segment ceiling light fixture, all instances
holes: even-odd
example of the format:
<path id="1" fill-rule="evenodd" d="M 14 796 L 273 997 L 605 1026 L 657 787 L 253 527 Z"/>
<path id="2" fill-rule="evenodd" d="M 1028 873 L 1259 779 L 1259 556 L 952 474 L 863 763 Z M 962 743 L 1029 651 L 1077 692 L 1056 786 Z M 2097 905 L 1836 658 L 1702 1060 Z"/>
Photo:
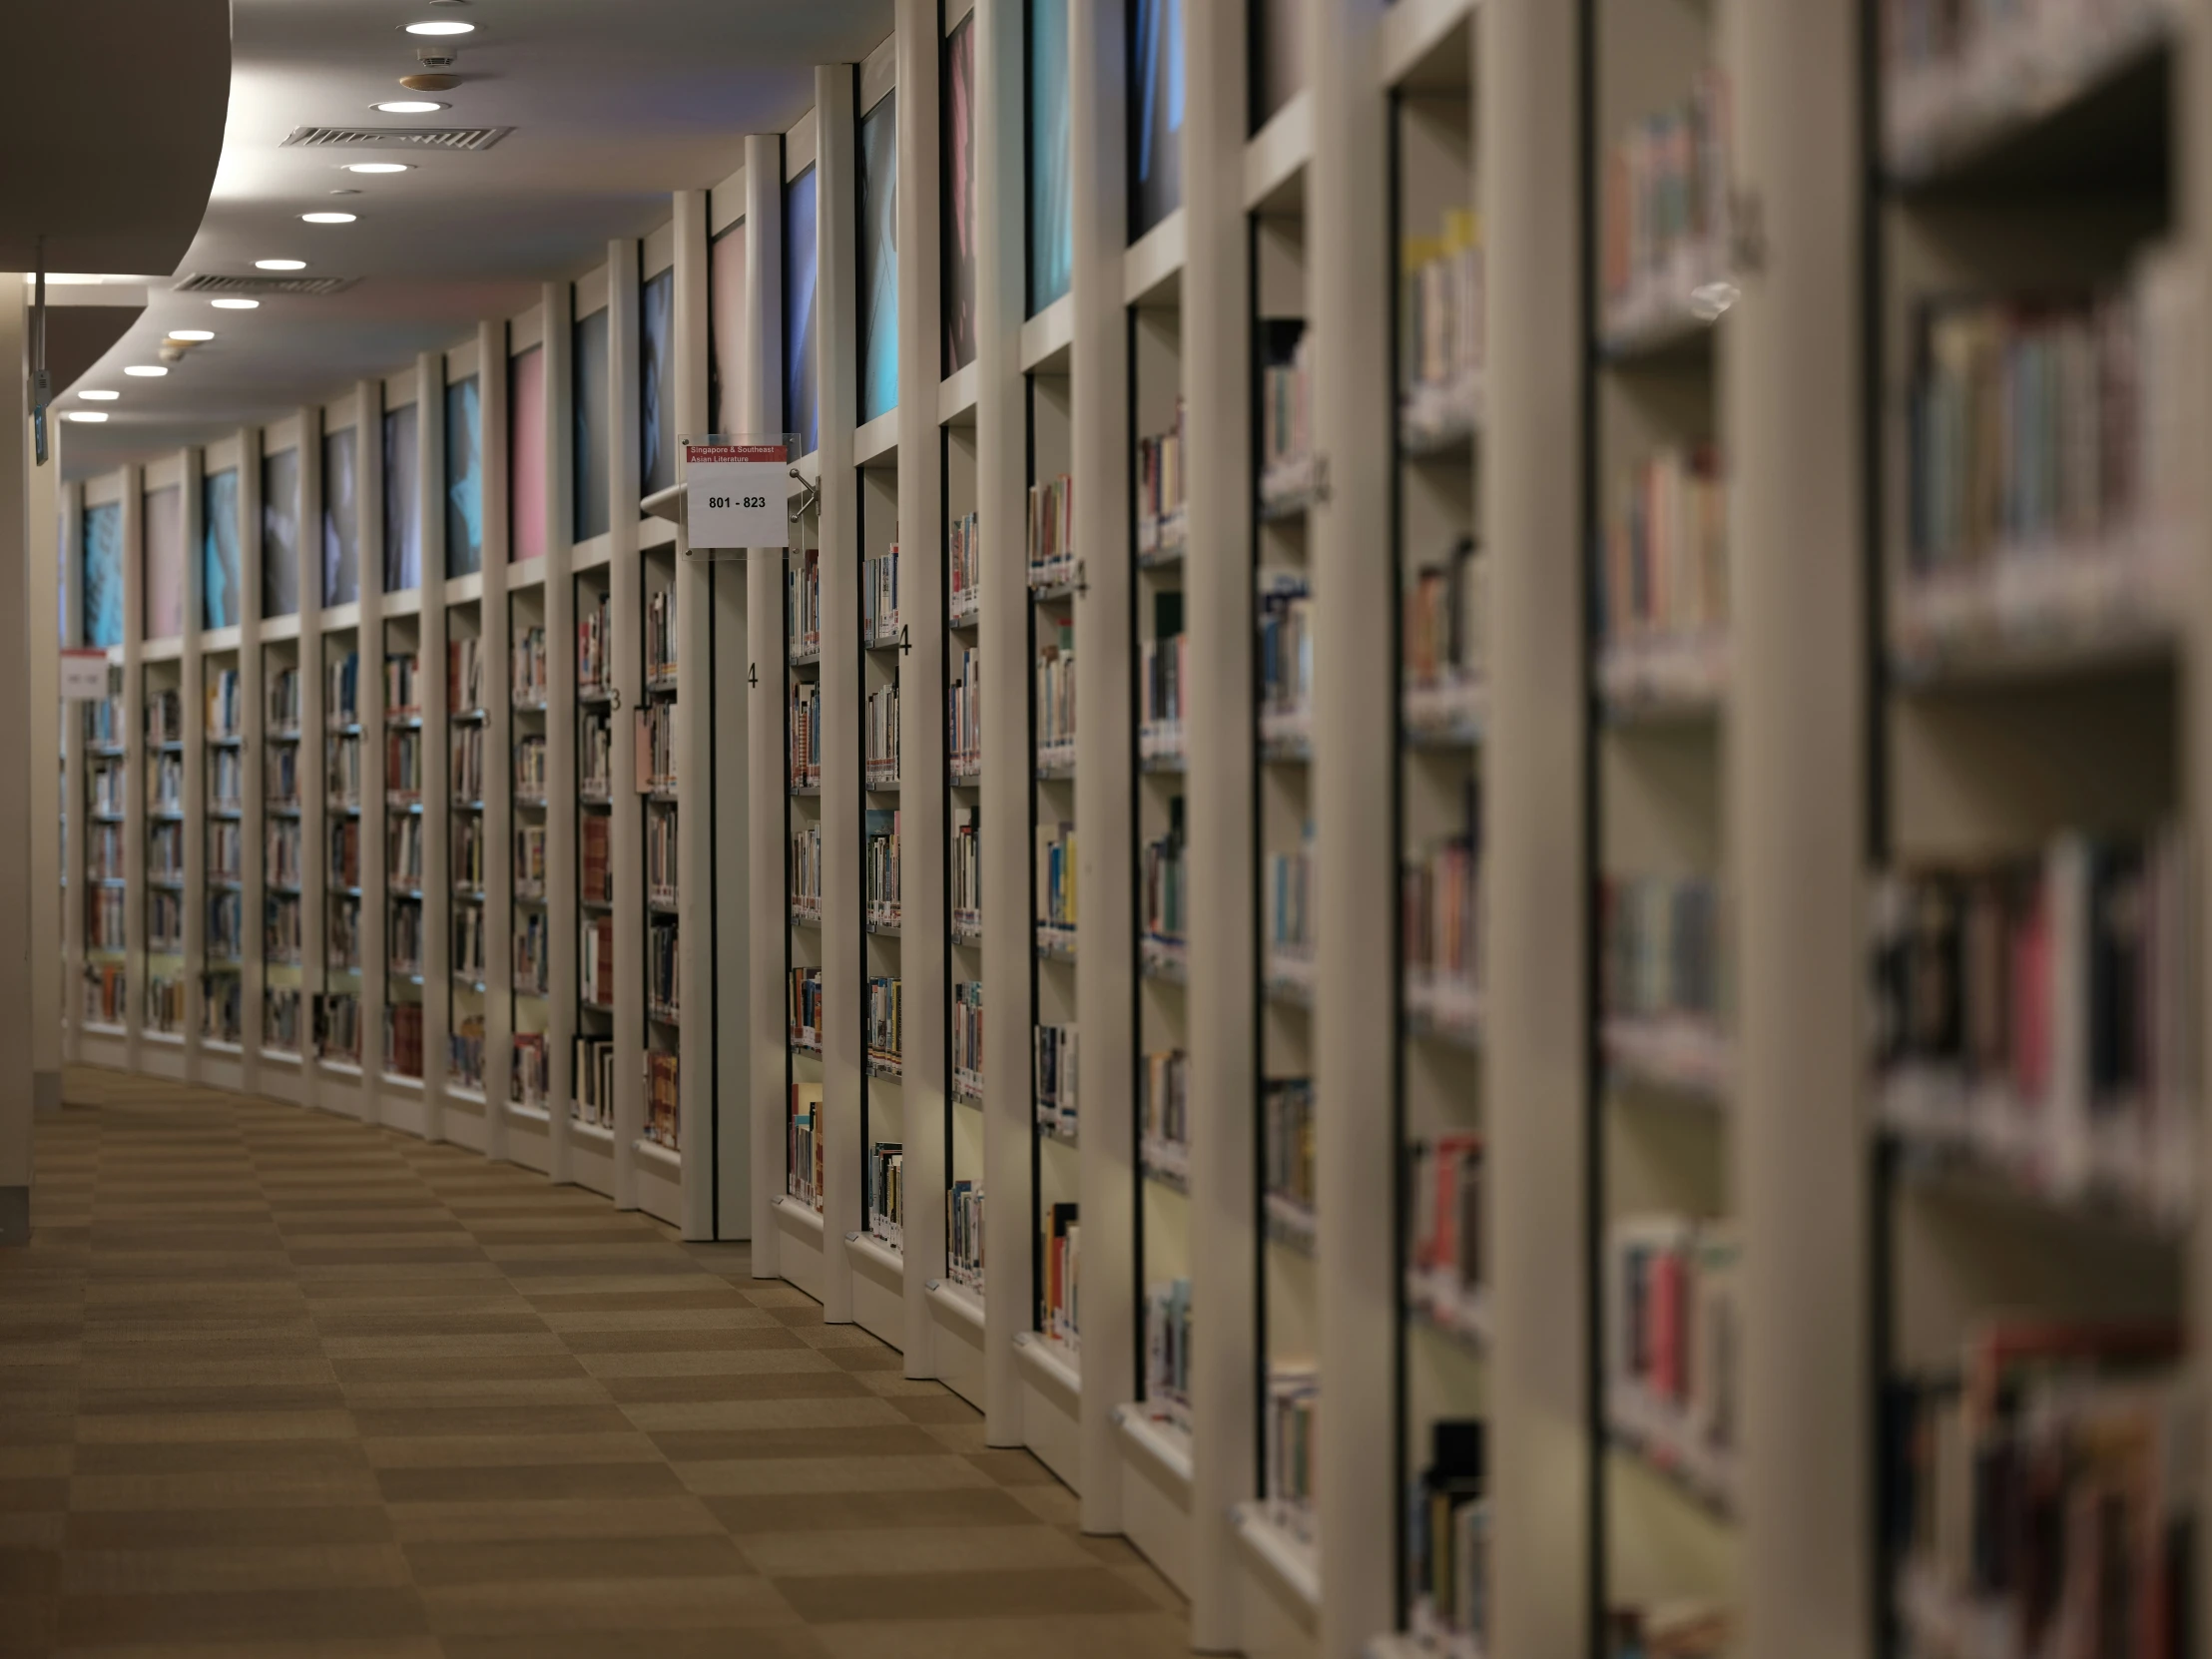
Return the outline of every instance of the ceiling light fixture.
<path id="1" fill-rule="evenodd" d="M 475 32 L 475 25 L 457 20 L 436 20 L 405 25 L 405 32 L 416 36 L 435 37 L 446 37 L 466 35 Z"/>
<path id="2" fill-rule="evenodd" d="M 303 222 L 318 225 L 328 225 L 349 224 L 356 221 L 357 216 L 347 212 L 310 212 L 300 216 Z"/>
<path id="3" fill-rule="evenodd" d="M 115 401 L 122 395 L 117 391 L 110 389 L 85 389 L 76 393 L 80 398 L 90 401 Z"/>
<path id="4" fill-rule="evenodd" d="M 67 412 L 65 418 L 73 422 L 84 423 L 104 423 L 110 418 L 106 411 L 73 410 Z"/>
<path id="5" fill-rule="evenodd" d="M 306 268 L 306 262 L 292 259 L 264 259 L 255 261 L 256 268 L 263 271 L 279 272 L 299 271 Z"/>
<path id="6" fill-rule="evenodd" d="M 149 378 L 166 376 L 170 371 L 166 366 L 158 365 L 136 364 L 126 366 L 123 371 L 128 376 Z"/>
<path id="7" fill-rule="evenodd" d="M 172 329 L 167 337 L 175 340 L 196 343 L 212 341 L 217 335 L 211 330 L 192 328 Z"/>
<path id="8" fill-rule="evenodd" d="M 381 113 L 399 115 L 431 114 L 449 108 L 445 103 L 423 100 L 397 100 L 376 103 L 372 108 Z"/>
<path id="9" fill-rule="evenodd" d="M 409 170 L 409 165 L 393 162 L 363 162 L 345 165 L 344 170 L 352 174 L 369 175 L 385 175 L 402 173 Z"/>
<path id="10" fill-rule="evenodd" d="M 257 299 L 242 297 L 218 297 L 210 302 L 217 308 L 243 310 L 258 308 L 261 302 Z"/>

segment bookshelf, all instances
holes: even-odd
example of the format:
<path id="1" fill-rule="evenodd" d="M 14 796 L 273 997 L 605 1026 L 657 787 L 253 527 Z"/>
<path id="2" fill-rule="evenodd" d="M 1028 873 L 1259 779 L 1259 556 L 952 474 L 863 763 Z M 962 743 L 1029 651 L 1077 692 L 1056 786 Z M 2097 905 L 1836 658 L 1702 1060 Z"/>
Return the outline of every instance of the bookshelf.
<path id="1" fill-rule="evenodd" d="M 182 1045 L 186 1030 L 188 918 L 191 913 L 186 844 L 186 721 L 182 661 L 172 654 L 142 667 L 145 854 L 145 999 L 141 1014 L 141 1036 L 158 1045 Z"/>
<path id="2" fill-rule="evenodd" d="M 825 828 L 822 811 L 823 758 L 836 746 L 822 724 L 824 632 L 822 555 L 818 496 L 815 503 L 801 502 L 793 522 L 793 545 L 784 556 L 782 681 L 785 689 L 784 743 L 786 965 L 786 1152 L 782 1201 L 776 1215 L 785 1232 L 778 1255 L 783 1275 L 819 1301 L 824 1299 L 828 1275 L 824 1234 L 830 1133 L 826 1116 L 825 1024 L 829 1006 L 825 991 Z"/>
<path id="3" fill-rule="evenodd" d="M 363 695 L 357 628 L 329 630 L 321 636 L 322 708 L 322 844 L 318 850 L 324 891 L 321 989 L 314 1001 L 312 1028 L 316 1056 L 323 1069 L 354 1080 L 360 1076 L 364 935 L 364 842 L 363 794 L 365 786 Z"/>
<path id="4" fill-rule="evenodd" d="M 2093 1553 L 2081 1506 L 2089 1489 L 2147 1491 L 2108 1455 L 2117 1437 L 2160 1437 L 2202 1401 L 2180 1355 L 2195 1343 L 2191 1222 L 2200 1175 L 2193 1030 L 2202 990 L 2190 971 L 2204 912 L 2179 875 L 2183 841 L 2200 833 L 2200 603 L 2179 573 L 2201 557 L 2200 491 L 2186 479 L 2203 440 L 2201 402 L 2178 388 L 2199 375 L 2203 277 L 2184 184 L 2201 164 L 2201 114 L 2177 121 L 2174 100 L 2201 96 L 2174 8 L 2126 4 L 2095 20 L 2063 13 L 2033 48 L 2047 76 L 2034 94 L 1989 68 L 2026 49 L 2026 20 L 1976 16 L 1946 38 L 1916 30 L 1919 8 L 1897 6 L 1884 19 L 1871 150 L 1880 276 L 1873 316 L 1879 516 L 1872 521 L 1872 939 L 1863 991 L 1876 1046 L 1866 1105 L 1873 1136 L 1875 1353 L 1898 1422 L 1874 1453 L 1890 1526 L 1874 1570 L 1882 1609 L 1901 1651 L 1964 1654 L 1998 1630 L 2028 1651 L 2081 1608 L 2078 1590 L 2039 1599 L 2010 1545 L 2041 1514 L 2050 1573 L 2077 1584 Z M 2096 1574 L 2105 1595 L 2159 1622 L 2184 1540 L 2179 1505 L 2149 1502 L 2141 1552 Z M 1961 1486 L 1952 1445 L 2000 1467 L 2025 1456 L 2057 1471 L 2047 1492 Z M 2020 362 L 2049 363 L 2000 428 L 1991 395 Z M 1998 513 L 1979 511 L 1959 458 L 1984 456 Z M 2096 486 L 2066 460 L 2084 445 L 2102 457 Z"/>
<path id="5" fill-rule="evenodd" d="M 549 1131 L 556 1065 L 563 1057 L 555 1051 L 552 1019 L 554 922 L 549 718 L 552 672 L 558 647 L 547 626 L 543 573 L 537 581 L 508 589 L 509 655 L 507 682 L 511 748 L 507 769 L 511 838 L 506 861 L 511 913 L 508 971 L 512 1041 L 508 1103 L 510 1115 Z"/>
<path id="6" fill-rule="evenodd" d="M 426 690 L 419 614 L 388 617 L 381 623 L 382 830 L 382 909 L 383 931 L 380 1081 L 403 1088 L 423 1082 L 425 1071 L 426 971 L 430 965 L 429 928 L 433 923 L 426 885 L 430 871 L 428 814 L 434 812 L 441 782 L 425 721 Z"/>
<path id="7" fill-rule="evenodd" d="M 131 1024 L 128 830 L 132 810 L 129 713 L 125 698 L 125 671 L 117 652 L 111 655 L 106 698 L 86 704 L 80 715 L 83 764 L 82 834 L 84 928 L 82 1000 L 78 1012 L 81 1031 L 111 1038 L 122 1038 Z"/>
<path id="8" fill-rule="evenodd" d="M 1590 529 L 1596 842 L 1598 1124 L 1593 1147 L 1602 1197 L 1596 1221 L 1603 1487 L 1598 1544 L 1607 1620 L 1632 1629 L 1657 1618 L 1740 1619 L 1743 1582 L 1738 1496 L 1738 1364 L 1720 1345 L 1734 1325 L 1741 1242 L 1730 1175 L 1734 1013 L 1727 793 L 1730 563 L 1721 457 L 1717 341 L 1736 291 L 1727 270 L 1727 105 L 1711 12 L 1668 0 L 1601 0 L 1591 17 L 1597 77 L 1587 144 L 1601 202 L 1589 346 L 1597 382 L 1589 447 L 1598 522 Z M 1683 1289 L 1671 1312 L 1647 1300 L 1655 1276 Z M 1678 216 L 1653 212 L 1662 199 L 1684 204 Z M 1699 1310 L 1692 1357 L 1687 1309 Z"/>
<path id="9" fill-rule="evenodd" d="M 202 734 L 206 913 L 199 990 L 199 1038 L 201 1050 L 229 1056 L 243 1053 L 245 940 L 246 715 L 240 657 L 236 650 L 217 650 L 202 654 L 202 684 L 205 707 Z"/>
<path id="10" fill-rule="evenodd" d="M 640 554 L 643 702 L 633 740 L 644 864 L 643 988 L 645 1012 L 645 1106 L 635 1152 L 643 1167 L 660 1171 L 663 1179 L 643 1206 L 671 1222 L 682 1219 L 671 1199 L 685 1145 L 680 1082 L 683 1009 L 680 940 L 683 894 L 679 866 L 679 825 L 677 552 L 672 541 L 644 549 Z"/>
<path id="11" fill-rule="evenodd" d="M 307 891 L 313 877 L 313 854 L 306 838 L 305 811 L 313 789 L 312 752 L 303 725 L 306 705 L 297 636 L 263 644 L 262 770 L 261 774 L 262 997 L 260 1041 L 263 1060 L 298 1061 L 306 1052 L 310 1028 L 305 974 L 308 964 Z"/>
<path id="12" fill-rule="evenodd" d="M 446 606 L 445 712 L 446 716 L 445 794 L 447 798 L 447 1051 L 444 1069 L 446 1095 L 480 1107 L 486 1091 L 489 1002 L 498 964 L 496 948 L 487 937 L 490 914 L 487 792 L 498 784 L 485 770 L 498 762 L 490 750 L 490 700 L 496 695 L 498 665 L 487 660 L 480 599 Z"/>
<path id="13" fill-rule="evenodd" d="M 1485 594 L 1491 555 L 1479 545 L 1477 437 L 1483 414 L 1482 252 L 1475 191 L 1473 21 L 1465 18 L 1433 38 L 1390 86 L 1391 232 L 1396 252 L 1392 512 L 1398 637 L 1394 769 L 1399 893 L 1393 1117 L 1399 1175 L 1392 1255 L 1400 1270 L 1394 1486 L 1405 1521 L 1396 1540 L 1398 1627 L 1421 1649 L 1453 1659 L 1478 1659 L 1484 1587 L 1467 1573 L 1488 1523 L 1485 1447 L 1489 1326 L 1481 908 Z"/>
<path id="14" fill-rule="evenodd" d="M 617 1069 L 614 1015 L 617 986 L 613 815 L 616 784 L 614 742 L 618 698 L 610 569 L 605 563 L 582 565 L 571 574 L 574 621 L 574 814 L 577 957 L 568 1134 L 571 1179 L 610 1196 L 614 1190 Z"/>

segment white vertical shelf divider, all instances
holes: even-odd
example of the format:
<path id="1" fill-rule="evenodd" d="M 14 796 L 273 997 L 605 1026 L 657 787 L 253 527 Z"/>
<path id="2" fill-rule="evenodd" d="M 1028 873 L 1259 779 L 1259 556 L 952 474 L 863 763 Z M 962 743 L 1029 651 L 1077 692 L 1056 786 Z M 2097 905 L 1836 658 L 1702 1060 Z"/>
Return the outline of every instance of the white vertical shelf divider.
<path id="1" fill-rule="evenodd" d="M 1078 1210 L 1082 1228 L 1079 1436 L 1083 1530 L 1105 1534 L 1121 1529 L 1119 1441 L 1114 1418 L 1136 1366 L 1135 1201 L 1136 980 L 1133 600 L 1129 419 L 1129 327 L 1122 276 L 1129 218 L 1127 186 L 1128 18 L 1127 0 L 1070 0 L 1070 108 L 1073 193 L 1072 467 L 1077 518 L 1075 624 L 1078 787 L 1075 802 L 1081 917 L 1076 985 L 1080 1113 Z"/>
<path id="2" fill-rule="evenodd" d="M 199 1082 L 204 1079 L 200 1035 L 204 974 L 208 940 L 207 814 L 203 612 L 204 599 L 203 562 L 205 449 L 194 447 L 184 451 L 180 480 L 182 535 L 182 622 L 178 671 L 182 691 L 184 899 L 182 976 L 185 994 L 182 1027 L 185 1077 Z"/>
<path id="3" fill-rule="evenodd" d="M 779 1277 L 780 1241 L 774 1211 L 785 1194 L 788 1031 L 785 1015 L 787 934 L 785 808 L 787 796 L 784 679 L 785 552 L 781 548 L 752 550 L 746 558 L 748 669 L 749 867 L 746 873 L 751 913 L 752 1130 L 754 1155 L 752 1265 L 755 1278 Z M 751 435 L 783 430 L 783 147 L 780 135 L 750 135 L 746 140 L 747 298 L 751 369 L 740 397 L 744 426 Z"/>
<path id="4" fill-rule="evenodd" d="M 546 626 L 548 691 L 545 723 L 548 780 L 546 904 L 550 945 L 548 1106 L 553 1180 L 575 1182 L 578 1147 L 573 1133 L 574 1045 L 578 1022 L 580 913 L 578 903 L 576 611 L 572 576 L 574 452 L 571 414 L 574 374 L 572 282 L 546 282 L 541 289 L 545 465 L 543 606 Z"/>
<path id="5" fill-rule="evenodd" d="M 63 972 L 33 971 L 29 991 L 31 1111 L 35 1117 L 60 1110 L 64 1037 L 71 997 L 79 994 L 68 907 L 82 909 L 85 893 L 81 870 L 72 876 L 62 822 L 70 787 L 79 786 L 77 803 L 66 808 L 69 837 L 81 845 L 85 821 L 81 768 L 71 748 L 73 731 L 82 731 L 81 706 L 59 699 L 59 633 L 40 624 L 31 626 L 27 643 L 30 878 L 27 921 L 37 963 L 50 964 L 49 950 L 62 951 Z M 60 436 L 54 434 L 47 463 L 28 467 L 26 548 L 70 550 L 79 544 L 67 538 Z M 69 585 L 56 561 L 40 556 L 29 559 L 25 599 L 28 618 L 61 616 Z M 70 603 L 65 614 L 75 623 L 79 606 Z"/>
<path id="6" fill-rule="evenodd" d="M 1251 253 L 1244 210 L 1247 89 L 1246 20 L 1238 6 L 1183 7 L 1186 52 L 1184 353 L 1188 447 L 1186 593 L 1189 949 L 1190 1255 L 1193 1271 L 1192 1393 L 1192 1642 L 1201 1651 L 1233 1651 L 1241 1642 L 1237 1546 L 1229 1511 L 1258 1491 L 1255 1297 L 1258 1254 L 1255 1140 L 1257 1005 L 1251 943 L 1256 936 L 1252 723 L 1249 717 L 1254 656 L 1249 548 L 1252 539 Z"/>
<path id="7" fill-rule="evenodd" d="M 327 866 L 323 585 L 326 414 L 319 404 L 299 410 L 300 456 L 299 613 L 298 656 L 300 707 L 297 773 L 300 805 L 301 946 L 299 1050 L 301 1103 L 318 1109 L 335 1108 L 327 1092 L 328 1079 L 316 1052 L 316 1009 L 327 978 Z"/>
<path id="8" fill-rule="evenodd" d="M 1475 101 L 1478 192 L 1485 218 L 1489 419 L 1482 433 L 1481 537 L 1493 555 L 1485 653 L 1491 684 L 1483 760 L 1490 817 L 1483 878 L 1488 960 L 1513 967 L 1491 977 L 1485 1031 L 1493 1334 L 1487 1442 L 1492 1511 L 1490 1651 L 1519 1654 L 1589 1652 L 1594 1505 L 1588 1321 L 1561 1313 L 1585 1306 L 1589 1281 L 1586 901 L 1582 319 L 1582 235 L 1581 30 L 1576 8 L 1548 0 L 1484 0 Z"/>
<path id="9" fill-rule="evenodd" d="M 503 1161 L 511 1160 L 513 1128 L 507 1105 L 512 1093 L 513 1009 L 513 824 L 511 780 L 514 731 L 510 691 L 511 624 L 508 579 L 512 557 L 510 421 L 507 328 L 505 321 L 481 321 L 478 326 L 475 351 L 479 420 L 476 447 L 480 483 L 481 551 L 479 594 L 479 696 L 485 712 L 480 814 L 485 1051 L 481 1071 L 486 1156 Z"/>
<path id="10" fill-rule="evenodd" d="M 416 495 L 412 504 L 419 550 L 416 685 L 421 721 L 418 769 L 423 853 L 420 950 L 422 1013 L 420 1023 L 424 1134 L 431 1141 L 468 1136 L 460 1121 L 448 1121 L 447 1099 L 451 990 L 450 954 L 452 902 L 449 868 L 450 808 L 449 761 L 452 732 L 447 699 L 446 656 L 448 613 L 446 597 L 445 476 L 446 362 L 442 351 L 420 353 L 416 365 Z M 470 1137 L 468 1142 L 481 1151 L 482 1139 Z"/>
<path id="11" fill-rule="evenodd" d="M 387 996 L 388 908 L 384 674 L 384 492 L 383 420 L 387 392 L 382 380 L 368 380 L 359 386 L 356 437 L 356 498 L 358 510 L 358 717 L 361 728 L 359 872 L 361 893 L 358 936 L 360 956 L 358 1028 L 364 1121 L 412 1129 L 418 1124 L 419 1100 L 397 1101 L 382 1069 L 382 1024 Z"/>
<path id="12" fill-rule="evenodd" d="M 266 702 L 262 636 L 265 557 L 262 489 L 265 430 L 249 426 L 239 434 L 238 540 L 240 552 L 238 592 L 241 808 L 240 1031 L 242 1087 L 252 1093 L 267 1093 L 276 1083 L 276 1068 L 265 1068 L 263 1057 L 263 1010 L 266 981 L 263 938 L 266 902 L 264 856 L 267 822 L 264 779 Z"/>
<path id="13" fill-rule="evenodd" d="M 1025 689 L 1028 662 L 1024 387 L 1018 352 L 1024 305 L 1024 24 L 1022 0 L 977 0 L 975 8 L 975 151 L 979 224 L 977 286 L 977 485 L 981 548 L 979 651 L 983 667 L 981 828 L 985 1034 L 985 1408 L 987 1444 L 1004 1447 L 1023 1444 L 1014 1334 L 1029 1328 L 1032 1302 L 1030 1186 L 1033 1122 L 1029 1091 L 1033 940 L 1029 917 L 1029 805 L 1032 766 Z"/>
<path id="14" fill-rule="evenodd" d="M 123 711 L 127 809 L 124 842 L 128 952 L 124 1007 L 128 1064 L 132 1071 L 146 1071 L 149 1053 L 144 1034 L 148 971 L 148 901 L 146 839 L 149 811 L 144 701 L 144 633 L 147 609 L 144 582 L 145 517 L 143 497 L 145 468 L 135 464 L 120 469 L 120 534 L 125 576 Z"/>
<path id="15" fill-rule="evenodd" d="M 936 416 L 942 353 L 940 83 L 942 56 L 938 0 L 896 0 L 898 388 L 899 419 L 898 518 L 900 618 L 911 648 L 902 659 L 900 685 L 902 706 L 900 824 L 903 1020 L 902 1086 L 906 1128 L 901 1170 L 907 1200 L 901 1229 L 906 1313 L 905 1376 L 935 1376 L 935 1340 L 926 1287 L 944 1273 L 948 1053 L 946 746 L 942 702 L 945 677 L 943 435 Z"/>
<path id="16" fill-rule="evenodd" d="M 865 1227 L 861 1205 L 864 971 L 859 831 L 862 801 L 857 490 L 853 437 L 858 379 L 855 237 L 858 223 L 853 65 L 830 64 L 815 68 L 817 203 L 816 349 L 820 428 L 821 736 L 822 908 L 824 1124 L 824 1313 L 831 1324 L 852 1320 L 852 1270 L 843 1239 Z"/>
<path id="17" fill-rule="evenodd" d="M 610 852 L 614 868 L 614 1042 L 615 1046 L 614 1195 L 618 1209 L 637 1208 L 635 1142 L 642 1133 L 645 1036 L 643 954 L 645 915 L 641 807 L 635 784 L 635 711 L 643 706 L 641 598 L 638 540 L 640 484 L 640 287 L 638 243 L 625 239 L 607 244 L 608 347 L 609 541 L 606 567 L 610 591 L 608 665 L 613 671 L 618 700 L 613 713 L 613 766 Z"/>

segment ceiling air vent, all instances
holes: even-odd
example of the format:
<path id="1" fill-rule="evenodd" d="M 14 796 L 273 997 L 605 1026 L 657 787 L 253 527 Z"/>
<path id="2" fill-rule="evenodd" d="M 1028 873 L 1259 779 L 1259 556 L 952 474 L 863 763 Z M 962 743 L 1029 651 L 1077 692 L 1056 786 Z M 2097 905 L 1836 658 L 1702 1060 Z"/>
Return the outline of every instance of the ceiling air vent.
<path id="1" fill-rule="evenodd" d="M 335 276 L 224 276 L 192 275 L 175 283 L 175 291 L 249 296 L 293 295 L 325 295 L 341 292 L 355 284 L 359 278 Z"/>
<path id="2" fill-rule="evenodd" d="M 305 127 L 294 129 L 283 142 L 283 147 L 333 148 L 376 147 L 455 152 L 478 152 L 490 149 L 513 130 L 508 127 Z"/>

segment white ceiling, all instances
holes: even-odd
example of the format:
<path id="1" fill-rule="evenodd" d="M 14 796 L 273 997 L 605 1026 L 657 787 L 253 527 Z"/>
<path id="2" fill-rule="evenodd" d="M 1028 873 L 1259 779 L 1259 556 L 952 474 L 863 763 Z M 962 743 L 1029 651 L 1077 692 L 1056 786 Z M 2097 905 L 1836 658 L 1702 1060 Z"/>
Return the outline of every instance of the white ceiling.
<path id="1" fill-rule="evenodd" d="M 857 61 L 891 32 L 891 0 L 235 0 L 231 99 L 222 159 L 205 219 L 182 265 L 156 278 L 145 315 L 57 401 L 62 409 L 94 407 L 73 394 L 84 386 L 120 390 L 106 425 L 63 423 L 66 472 L 75 478 L 212 439 L 341 393 L 352 381 L 408 367 L 415 352 L 457 344 L 479 321 L 528 309 L 541 283 L 600 264 L 608 239 L 641 235 L 668 219 L 672 190 L 713 187 L 738 168 L 745 133 L 786 131 L 811 106 L 813 64 Z M 295 127 L 363 124 L 511 126 L 513 133 L 480 154 L 281 149 Z M 206 296 L 169 291 L 171 276 L 251 274 L 261 258 L 302 258 L 310 275 L 361 278 L 337 296 L 269 296 L 256 311 L 215 310 Z M 459 88 L 413 95 L 395 83 L 419 68 L 406 22 L 458 18 L 478 27 L 459 42 Z M 163 380 L 125 377 L 125 364 L 155 362 L 163 334 L 181 326 L 216 330 Z M 439 99 L 452 107 L 429 117 L 377 116 L 372 103 L 406 96 Z M 383 177 L 342 173 L 345 160 L 404 159 L 414 171 Z M 358 213 L 350 226 L 310 227 L 297 216 L 326 208 Z"/>

